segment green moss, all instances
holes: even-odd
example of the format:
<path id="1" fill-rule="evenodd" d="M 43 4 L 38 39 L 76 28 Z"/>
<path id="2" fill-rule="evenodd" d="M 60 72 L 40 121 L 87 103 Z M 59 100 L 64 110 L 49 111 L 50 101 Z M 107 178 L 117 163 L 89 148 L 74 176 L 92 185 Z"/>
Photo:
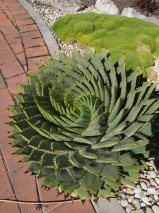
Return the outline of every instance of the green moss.
<path id="1" fill-rule="evenodd" d="M 136 36 L 136 40 L 141 42 L 146 45 L 148 45 L 151 49 L 152 52 L 155 52 L 156 50 L 156 43 L 155 39 L 154 39 L 151 37 L 147 35 L 142 33 L 143 34 L 140 34 Z"/>
<path id="2" fill-rule="evenodd" d="M 106 21 L 101 24 L 101 25 L 103 29 L 110 30 L 114 30 L 116 28 L 116 24 L 112 21 Z"/>
<path id="3" fill-rule="evenodd" d="M 81 33 L 86 34 L 92 32 L 95 28 L 95 26 L 92 22 L 88 21 L 83 21 L 76 23 L 73 27 L 73 31 L 75 35 L 80 32 L 83 32 Z"/>
<path id="4" fill-rule="evenodd" d="M 126 55 L 126 69 L 132 68 L 133 69 L 142 64 L 144 67 L 151 66 L 153 61 L 153 55 L 159 56 L 159 27 L 151 23 L 135 18 L 130 18 L 122 16 L 91 13 L 81 13 L 79 14 L 75 14 L 67 15 L 55 22 L 52 28 L 60 38 L 62 41 L 67 42 L 71 39 L 76 40 L 79 44 L 84 46 L 88 45 L 94 47 L 98 53 L 102 47 L 110 49 L 113 53 L 114 60 L 118 60 L 124 52 Z"/>
<path id="5" fill-rule="evenodd" d="M 86 45 L 90 44 L 90 39 L 91 41 L 92 34 L 87 34 L 89 35 L 82 35 L 79 39 L 79 43 L 84 46 L 88 46 Z"/>
<path id="6" fill-rule="evenodd" d="M 147 77 L 148 77 L 150 81 L 157 81 L 157 74 L 158 73 L 154 72 L 153 68 L 150 67 L 146 69 Z"/>
<path id="7" fill-rule="evenodd" d="M 149 50 L 143 47 L 139 46 L 136 52 L 136 55 L 141 62 L 143 65 L 144 63 L 144 67 L 146 67 L 154 65 L 154 63 L 153 56 Z"/>

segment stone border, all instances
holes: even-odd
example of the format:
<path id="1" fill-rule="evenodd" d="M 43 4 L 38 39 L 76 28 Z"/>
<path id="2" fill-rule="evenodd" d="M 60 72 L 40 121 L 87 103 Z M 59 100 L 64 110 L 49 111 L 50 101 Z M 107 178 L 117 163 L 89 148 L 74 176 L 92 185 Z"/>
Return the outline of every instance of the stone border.
<path id="1" fill-rule="evenodd" d="M 26 0 L 18 0 L 22 5 L 28 12 L 33 19 L 37 25 L 42 35 L 45 42 L 50 53 L 51 57 L 55 57 L 56 54 L 59 50 L 59 48 L 52 34 L 47 26 L 43 20 L 40 16 L 32 7 Z"/>
<path id="2" fill-rule="evenodd" d="M 119 203 L 116 198 L 109 198 L 111 199 L 107 198 L 109 199 L 103 198 L 99 198 L 98 201 L 98 203 L 94 202 L 96 201 L 91 201 L 97 213 L 126 213 L 126 212 L 123 207 Z"/>

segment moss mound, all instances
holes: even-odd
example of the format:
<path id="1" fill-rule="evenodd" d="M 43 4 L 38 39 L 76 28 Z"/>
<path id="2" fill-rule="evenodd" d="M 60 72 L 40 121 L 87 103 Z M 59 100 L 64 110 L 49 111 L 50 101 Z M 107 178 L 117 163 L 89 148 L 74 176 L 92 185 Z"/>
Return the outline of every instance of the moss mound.
<path id="1" fill-rule="evenodd" d="M 68 42 L 69 40 L 73 40 L 77 41 L 80 45 L 87 46 L 93 46 L 98 53 L 101 49 L 102 46 L 109 49 L 113 56 L 113 63 L 115 63 L 121 56 L 124 52 L 126 55 L 126 70 L 133 69 L 141 65 L 145 67 L 152 66 L 154 63 L 153 59 L 153 55 L 159 57 L 159 27 L 151 23 L 135 18 L 130 18 L 122 16 L 101 14 L 91 13 L 79 14 L 75 14 L 67 15 L 61 18 L 54 23 L 52 29 L 63 42 Z"/>

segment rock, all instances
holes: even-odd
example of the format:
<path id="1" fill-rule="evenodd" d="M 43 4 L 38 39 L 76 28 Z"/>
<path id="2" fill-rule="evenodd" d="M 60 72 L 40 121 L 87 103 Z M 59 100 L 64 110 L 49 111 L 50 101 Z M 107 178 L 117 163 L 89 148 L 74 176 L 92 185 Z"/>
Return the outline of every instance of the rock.
<path id="1" fill-rule="evenodd" d="M 152 178 L 150 178 L 150 182 L 152 186 L 158 187 L 158 185 L 154 179 Z"/>
<path id="2" fill-rule="evenodd" d="M 136 212 L 140 213 L 144 213 L 144 210 L 142 209 L 140 209 Z"/>
<path id="3" fill-rule="evenodd" d="M 147 204 L 149 200 L 150 199 L 146 196 L 144 197 L 142 197 L 141 200 L 145 203 Z"/>
<path id="4" fill-rule="evenodd" d="M 149 163 L 150 166 L 154 168 L 155 167 L 154 160 L 150 160 Z"/>
<path id="5" fill-rule="evenodd" d="M 158 195 L 154 195 L 154 198 L 157 202 L 159 199 Z"/>
<path id="6" fill-rule="evenodd" d="M 138 205 L 140 202 L 140 200 L 138 199 L 134 199 L 133 202 L 134 205 Z"/>
<path id="7" fill-rule="evenodd" d="M 155 178 L 155 180 L 158 185 L 159 188 L 159 178 Z"/>
<path id="8" fill-rule="evenodd" d="M 100 13 L 104 13 L 112 15 L 116 15 L 119 14 L 119 10 L 114 3 L 110 0 L 97 0 L 95 5 L 96 9 L 100 11 Z"/>
<path id="9" fill-rule="evenodd" d="M 136 198 L 140 198 L 140 193 L 135 193 L 134 197 Z"/>
<path id="10" fill-rule="evenodd" d="M 81 8 L 83 4 L 82 5 L 82 1 L 78 0 L 51 0 L 51 6 L 52 4 L 55 8 L 65 11 L 75 12 Z"/>
<path id="11" fill-rule="evenodd" d="M 152 209 L 150 207 L 146 207 L 146 213 L 153 213 Z"/>
<path id="12" fill-rule="evenodd" d="M 128 7 L 129 8 L 124 8 L 124 9 L 121 14 L 121 15 L 129 17 L 133 17 L 143 19 L 147 17 L 143 15 L 135 10 L 135 9 Z"/>
<path id="13" fill-rule="evenodd" d="M 140 185 L 137 185 L 134 189 L 134 193 L 140 193 L 142 190 Z"/>
<path id="14" fill-rule="evenodd" d="M 141 198 L 146 196 L 147 192 L 146 194 L 146 191 L 141 191 L 139 194 Z"/>
<path id="15" fill-rule="evenodd" d="M 126 198 L 126 194 L 122 193 L 121 196 L 121 197 L 125 199 Z"/>
<path id="16" fill-rule="evenodd" d="M 153 204 L 152 209 L 154 213 L 159 213 L 159 206 L 155 205 L 154 206 Z"/>
<path id="17" fill-rule="evenodd" d="M 128 204 L 127 208 L 126 206 L 126 212 L 129 213 L 130 213 L 132 209 L 132 205 L 131 204 Z"/>
<path id="18" fill-rule="evenodd" d="M 133 202 L 134 198 L 134 196 L 129 196 L 128 198 L 128 202 L 131 203 Z"/>
<path id="19" fill-rule="evenodd" d="M 129 206 L 128 205 L 128 201 L 125 199 L 121 199 L 121 201 L 120 202 L 123 207 Z"/>
<path id="20" fill-rule="evenodd" d="M 149 174 L 150 174 L 150 178 L 156 178 L 157 175 L 155 171 L 150 171 Z"/>
<path id="21" fill-rule="evenodd" d="M 146 203 L 142 202 L 141 203 L 141 207 L 146 207 Z"/>
<path id="22" fill-rule="evenodd" d="M 134 194 L 134 190 L 130 188 L 127 188 L 127 189 L 126 193 L 132 195 L 130 194 Z"/>
<path id="23" fill-rule="evenodd" d="M 142 182 L 145 182 L 148 188 L 150 185 L 151 185 L 149 181 L 147 179 L 143 178 L 139 180 Z"/>
<path id="24" fill-rule="evenodd" d="M 155 194 L 156 189 L 155 186 L 149 186 L 147 190 L 148 193 L 151 194 Z"/>
<path id="25" fill-rule="evenodd" d="M 140 185 L 143 190 L 147 190 L 147 186 L 145 182 L 141 182 Z"/>

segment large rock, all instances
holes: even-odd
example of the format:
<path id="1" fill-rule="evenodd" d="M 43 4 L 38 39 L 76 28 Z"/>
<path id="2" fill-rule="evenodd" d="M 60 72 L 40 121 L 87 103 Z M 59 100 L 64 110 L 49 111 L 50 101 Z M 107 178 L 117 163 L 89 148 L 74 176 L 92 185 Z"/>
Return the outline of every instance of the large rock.
<path id="1" fill-rule="evenodd" d="M 104 13 L 112 15 L 116 15 L 119 14 L 119 10 L 115 4 L 110 0 L 97 0 L 96 3 L 95 7 L 97 7 L 95 8 L 101 12 L 99 13 Z"/>
<path id="2" fill-rule="evenodd" d="M 83 5 L 82 1 L 83 2 L 84 1 L 78 0 L 49 0 L 51 1 L 51 5 L 57 8 L 58 9 L 66 11 L 75 12 L 80 9 Z"/>
<path id="3" fill-rule="evenodd" d="M 135 10 L 135 9 L 128 7 L 129 8 L 124 8 L 124 9 L 121 14 L 121 15 L 129 17 L 133 17 L 141 19 L 145 19 L 146 17 L 147 16 L 143 15 Z"/>

